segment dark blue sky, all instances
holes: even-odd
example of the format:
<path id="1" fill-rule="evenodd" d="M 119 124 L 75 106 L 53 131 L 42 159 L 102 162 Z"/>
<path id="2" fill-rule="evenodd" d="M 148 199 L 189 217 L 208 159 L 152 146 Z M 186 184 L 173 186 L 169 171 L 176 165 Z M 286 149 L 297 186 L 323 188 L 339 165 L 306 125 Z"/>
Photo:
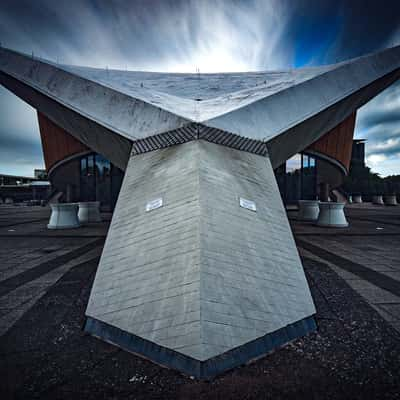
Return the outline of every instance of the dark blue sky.
<path id="1" fill-rule="evenodd" d="M 276 69 L 333 63 L 381 49 L 400 43 L 400 2 L 393 0 L 370 1 L 366 0 L 268 0 L 224 1 L 212 0 L 174 1 L 162 0 L 124 1 L 108 1 L 1 0 L 0 17 L 0 40 L 4 46 L 65 63 L 114 68 L 166 71 L 195 72 L 197 67 L 203 72 L 238 71 Z M 400 84 L 396 84 L 362 108 L 358 114 L 356 136 L 368 139 L 367 147 L 368 163 L 375 171 L 385 175 L 400 172 Z M 0 87 L 0 172 L 31 175 L 34 168 L 43 166 L 39 133 L 34 110 L 4 89 Z"/>

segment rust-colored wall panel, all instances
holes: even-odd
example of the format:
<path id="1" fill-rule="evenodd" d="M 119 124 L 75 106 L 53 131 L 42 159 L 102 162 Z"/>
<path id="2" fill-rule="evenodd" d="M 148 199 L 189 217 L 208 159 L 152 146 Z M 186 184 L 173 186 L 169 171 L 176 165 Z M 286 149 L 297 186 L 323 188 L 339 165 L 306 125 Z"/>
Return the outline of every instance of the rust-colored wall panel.
<path id="1" fill-rule="evenodd" d="M 41 139 L 45 163 L 47 171 L 56 163 L 72 155 L 91 150 L 87 146 L 83 144 L 63 129 L 55 124 L 44 115 L 38 112 L 38 117 Z"/>
<path id="2" fill-rule="evenodd" d="M 341 123 L 311 145 L 305 152 L 308 150 L 325 155 L 338 161 L 348 170 L 350 165 L 352 146 L 356 116 L 355 112 Z"/>

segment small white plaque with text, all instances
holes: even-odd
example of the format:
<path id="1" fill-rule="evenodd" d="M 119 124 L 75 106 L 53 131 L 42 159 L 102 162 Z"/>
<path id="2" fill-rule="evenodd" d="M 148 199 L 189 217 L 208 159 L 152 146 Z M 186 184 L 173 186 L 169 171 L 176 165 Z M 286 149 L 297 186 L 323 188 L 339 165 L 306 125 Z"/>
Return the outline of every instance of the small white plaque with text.
<path id="1" fill-rule="evenodd" d="M 147 202 L 146 207 L 146 212 L 151 211 L 155 209 L 157 209 L 163 206 L 163 200 L 162 198 L 158 198 Z"/>
<path id="2" fill-rule="evenodd" d="M 239 199 L 240 207 L 256 212 L 256 206 L 255 202 L 241 197 Z"/>

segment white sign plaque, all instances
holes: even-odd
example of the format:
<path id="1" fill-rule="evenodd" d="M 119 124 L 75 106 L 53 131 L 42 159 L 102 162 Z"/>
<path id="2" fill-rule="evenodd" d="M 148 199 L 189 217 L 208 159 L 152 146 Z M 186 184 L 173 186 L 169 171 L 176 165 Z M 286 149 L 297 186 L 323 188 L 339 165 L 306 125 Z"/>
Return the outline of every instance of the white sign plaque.
<path id="1" fill-rule="evenodd" d="M 146 212 L 148 212 L 161 207 L 163 206 L 163 200 L 162 198 L 158 198 L 147 202 L 146 207 Z"/>
<path id="2" fill-rule="evenodd" d="M 239 199 L 240 207 L 251 210 L 252 211 L 256 212 L 256 206 L 255 202 L 241 197 Z"/>

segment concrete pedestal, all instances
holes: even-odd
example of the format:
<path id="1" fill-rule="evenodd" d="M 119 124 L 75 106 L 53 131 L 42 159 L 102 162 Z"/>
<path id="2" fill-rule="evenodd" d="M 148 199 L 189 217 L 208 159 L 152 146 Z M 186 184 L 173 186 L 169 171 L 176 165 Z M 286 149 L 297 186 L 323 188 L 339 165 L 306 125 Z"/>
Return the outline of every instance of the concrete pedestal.
<path id="1" fill-rule="evenodd" d="M 383 200 L 382 195 L 374 195 L 372 198 L 372 203 L 378 205 L 382 205 L 384 204 Z"/>
<path id="2" fill-rule="evenodd" d="M 319 204 L 319 210 L 320 210 L 317 222 L 317 226 L 334 227 L 347 227 L 348 225 L 344 212 L 344 207 L 345 203 L 321 202 Z"/>
<path id="3" fill-rule="evenodd" d="M 347 200 L 350 205 L 351 203 L 352 205 L 353 201 L 352 195 L 349 195 Z"/>
<path id="4" fill-rule="evenodd" d="M 100 212 L 100 204 L 99 200 L 94 202 L 78 202 L 79 206 L 78 217 L 80 223 L 97 222 L 101 222 L 102 220 Z"/>
<path id="5" fill-rule="evenodd" d="M 128 164 L 88 304 L 85 330 L 100 338 L 159 363 L 198 377 L 209 377 L 267 353 L 276 347 L 316 328 L 313 319 L 315 309 L 282 202 L 269 157 L 253 154 L 200 140 L 195 140 L 187 143 L 138 155 L 132 155 Z"/>
<path id="6" fill-rule="evenodd" d="M 51 204 L 51 208 L 52 212 L 50 218 L 49 224 L 47 226 L 48 229 L 65 229 L 76 228 L 80 226 L 77 214 L 78 212 L 78 205 L 75 203 L 58 203 L 56 204 Z"/>
<path id="7" fill-rule="evenodd" d="M 4 204 L 13 204 L 14 202 L 12 198 L 6 197 L 4 201 Z"/>
<path id="8" fill-rule="evenodd" d="M 353 195 L 352 197 L 353 203 L 361 203 L 363 202 L 362 197 L 361 195 Z"/>
<path id="9" fill-rule="evenodd" d="M 315 200 L 299 200 L 298 204 L 299 206 L 298 220 L 309 221 L 315 221 L 318 219 L 319 211 L 319 201 Z"/>
<path id="10" fill-rule="evenodd" d="M 398 205 L 396 195 L 387 195 L 385 196 L 384 197 L 384 203 L 385 205 L 394 206 Z"/>

